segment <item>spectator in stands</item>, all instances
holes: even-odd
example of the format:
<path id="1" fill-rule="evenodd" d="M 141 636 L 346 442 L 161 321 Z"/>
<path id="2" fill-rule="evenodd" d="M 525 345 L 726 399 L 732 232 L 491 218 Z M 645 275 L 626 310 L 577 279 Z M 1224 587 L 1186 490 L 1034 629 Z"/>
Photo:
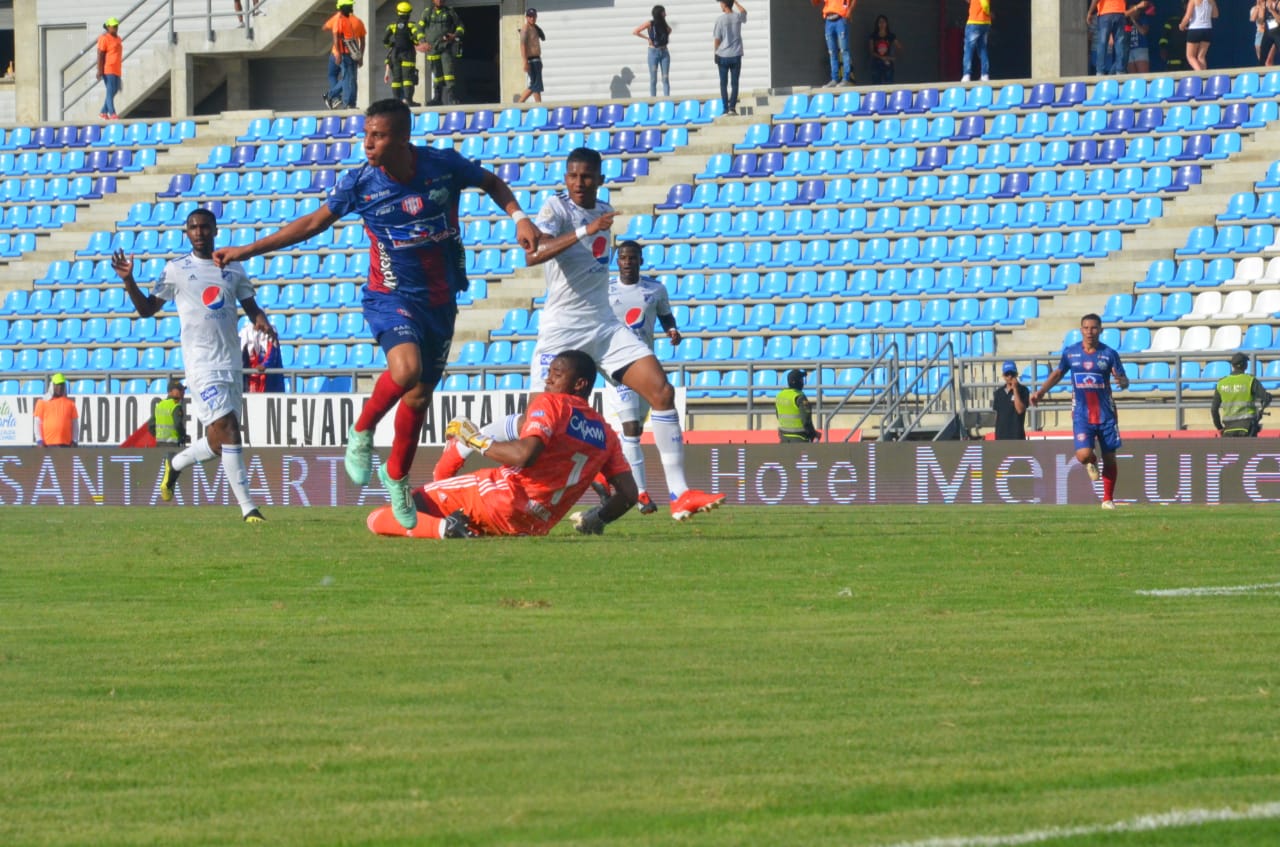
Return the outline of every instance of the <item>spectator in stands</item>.
<path id="1" fill-rule="evenodd" d="M 459 417 L 449 422 L 445 432 L 501 466 L 428 483 L 412 493 L 415 505 L 420 511 L 416 528 L 408 532 L 383 506 L 367 518 L 368 529 L 377 534 L 423 538 L 462 538 L 478 536 L 545 536 L 577 502 L 597 473 L 603 473 L 613 491 L 601 506 L 573 515 L 574 528 L 581 534 L 601 534 L 607 524 L 625 515 L 637 501 L 637 489 L 615 433 L 588 402 L 598 375 L 593 359 L 584 351 L 564 350 L 552 359 L 542 392 L 531 401 L 515 437 L 500 442 L 483 436 L 471 421 Z"/>
<path id="2" fill-rule="evenodd" d="M 185 386 L 179 378 L 173 377 L 168 381 L 167 396 L 155 406 L 152 417 L 148 422 L 148 429 L 155 440 L 157 446 L 182 446 L 187 444 L 189 440 L 186 423 L 184 402 L 185 396 Z"/>
<path id="3" fill-rule="evenodd" d="M 118 34 L 119 21 L 112 16 L 103 25 L 104 33 L 99 36 L 97 44 L 97 79 L 103 82 L 106 92 L 100 116 L 103 120 L 114 120 L 118 118 L 115 102 L 115 96 L 120 90 L 122 82 L 122 67 L 123 53 L 122 40 Z"/>
<path id="4" fill-rule="evenodd" d="M 432 96 L 429 106 L 454 105 L 459 103 L 457 74 L 461 62 L 465 29 L 457 12 L 444 4 L 444 0 L 433 0 L 432 6 L 424 13 L 421 23 L 423 44 L 432 79 Z"/>
<path id="5" fill-rule="evenodd" d="M 65 376 L 60 373 L 54 373 L 50 379 L 51 387 L 50 397 L 37 400 L 33 413 L 35 442 L 40 447 L 75 447 L 78 441 L 77 432 L 78 413 L 75 403 L 67 394 L 67 386 Z"/>
<path id="6" fill-rule="evenodd" d="M 223 473 L 241 509 L 243 522 L 254 524 L 266 522 L 250 495 L 242 453 L 241 422 L 243 399 L 236 327 L 238 300 L 247 318 L 264 333 L 273 334 L 274 329 L 256 302 L 252 283 L 240 263 L 214 263 L 214 250 L 217 234 L 217 220 L 211 210 L 200 208 L 187 215 L 184 228 L 192 252 L 169 261 L 149 295 L 143 295 L 133 275 L 134 259 L 117 249 L 111 262 L 137 312 L 142 318 L 153 317 L 171 300 L 177 308 L 186 381 L 192 383 L 196 419 L 205 424 L 204 436 L 180 452 L 165 456 L 159 494 L 165 502 L 173 500 L 175 483 L 184 469 L 220 455 Z"/>
<path id="7" fill-rule="evenodd" d="M 611 248 L 610 231 L 617 212 L 597 195 L 603 182 L 601 154 L 593 149 L 581 147 L 569 152 L 565 170 L 565 190 L 545 200 L 535 220 L 541 237 L 535 250 L 526 249 L 527 266 L 545 265 L 547 284 L 546 300 L 531 361 L 530 387 L 546 382 L 549 365 L 560 350 L 583 350 L 593 357 L 608 383 L 621 383 L 644 399 L 651 409 L 650 422 L 667 481 L 672 519 L 683 521 L 697 513 L 717 508 L 726 496 L 709 494 L 688 487 L 684 464 L 683 431 L 672 385 L 654 352 L 617 318 L 610 301 L 609 270 Z M 460 469 L 470 451 L 455 439 L 448 442 L 432 476 L 437 480 L 453 475 Z M 480 432 L 496 441 L 516 438 L 519 431 L 518 416 L 514 415 L 489 422 Z"/>
<path id="8" fill-rule="evenodd" d="M 322 97 L 329 109 L 356 108 L 357 92 L 357 69 L 362 67 L 366 45 L 367 31 L 364 22 L 353 14 L 354 0 L 336 0 L 336 12 L 324 24 L 323 29 L 330 30 L 332 37 L 328 75 L 330 88 Z"/>
<path id="9" fill-rule="evenodd" d="M 901 52 L 902 46 L 895 34 L 890 30 L 888 18 L 884 15 L 879 15 L 876 19 L 874 27 L 868 39 L 872 83 L 876 85 L 888 85 L 894 82 L 897 54 Z"/>
<path id="10" fill-rule="evenodd" d="M 1020 383 L 1016 363 L 1012 361 L 1005 361 L 1002 366 L 1003 384 L 995 389 L 992 404 L 992 408 L 995 414 L 995 428 L 994 432 L 996 440 L 1025 440 L 1025 420 L 1030 397 L 1029 389 Z"/>
<path id="11" fill-rule="evenodd" d="M 1231 373 L 1220 380 L 1217 384 L 1211 406 L 1211 413 L 1214 426 L 1222 437 L 1256 437 L 1261 429 L 1261 419 L 1272 398 L 1259 381 L 1246 372 L 1250 359 L 1244 352 L 1236 352 L 1230 359 Z"/>
<path id="12" fill-rule="evenodd" d="M 725 114 L 736 115 L 743 48 L 740 29 L 747 19 L 747 12 L 741 3 L 736 0 L 719 0 L 722 12 L 716 19 L 713 29 L 714 55 L 719 74 L 722 103 Z"/>
<path id="13" fill-rule="evenodd" d="M 830 78 L 826 87 L 837 87 L 847 78 L 850 85 L 855 81 L 849 46 L 849 23 L 856 4 L 856 0 L 811 0 L 812 5 L 820 7 L 824 25 L 824 36 L 829 56 Z"/>
<path id="14" fill-rule="evenodd" d="M 1162 26 L 1162 34 L 1158 43 L 1160 54 L 1165 70 L 1174 71 L 1185 70 L 1187 66 L 1186 59 L 1186 35 L 1180 28 L 1182 12 L 1167 18 Z"/>
<path id="15" fill-rule="evenodd" d="M 1255 25 L 1255 35 L 1254 40 L 1255 54 L 1260 63 L 1262 62 L 1261 45 L 1263 37 L 1266 31 L 1265 21 L 1267 16 L 1267 5 L 1266 0 L 1255 0 L 1255 4 L 1249 10 L 1249 21 Z"/>
<path id="16" fill-rule="evenodd" d="M 648 44 L 647 60 L 650 83 L 650 97 L 656 97 L 659 72 L 661 76 L 664 96 L 670 97 L 670 62 L 669 39 L 672 29 L 666 19 L 665 8 L 661 5 L 656 5 L 652 8 L 650 20 L 640 25 L 633 31 L 633 35 L 645 39 Z"/>
<path id="17" fill-rule="evenodd" d="M 821 437 L 813 424 L 811 404 L 803 392 L 805 381 L 805 372 L 798 369 L 791 369 L 786 375 L 787 387 L 778 393 L 775 398 L 775 409 L 778 422 L 779 442 L 784 443 L 809 443 L 818 441 Z"/>
<path id="18" fill-rule="evenodd" d="M 1263 35 L 1257 42 L 1258 55 L 1263 64 L 1269 66 L 1275 65 L 1280 56 L 1280 0 L 1263 0 L 1263 11 L 1259 14 L 1260 20 L 1258 25 Z"/>
<path id="19" fill-rule="evenodd" d="M 465 188 L 479 188 L 516 221 L 517 239 L 528 252 L 537 250 L 540 235 L 505 181 L 454 151 L 412 144 L 412 113 L 402 101 L 384 98 L 366 109 L 364 148 L 368 163 L 346 171 L 321 207 L 250 244 L 216 250 L 213 259 L 221 266 L 289 247 L 332 227 L 345 214 L 359 214 L 372 243 L 370 278 L 363 290 L 364 315 L 389 364 L 347 436 L 346 473 L 357 486 L 367 485 L 371 477 L 374 428 L 392 409 L 396 409 L 393 441 L 389 457 L 378 471 L 398 519 L 409 529 L 416 521 L 408 477 L 432 394 L 446 366 L 458 311 L 455 297 L 468 288 L 458 214 L 460 195 Z"/>
<path id="20" fill-rule="evenodd" d="M 245 372 L 244 383 L 244 390 L 251 393 L 280 393 L 285 391 L 285 378 L 280 370 L 283 366 L 281 350 L 276 336 L 262 332 L 252 324 L 245 324 L 240 333 L 241 354 L 242 366 Z"/>
<path id="21" fill-rule="evenodd" d="M 1127 69 L 1129 73 L 1148 73 L 1150 69 L 1149 37 L 1151 21 L 1155 13 L 1154 3 L 1149 0 L 1128 0 L 1130 5 L 1126 13 L 1127 21 L 1126 27 L 1129 48 Z"/>
<path id="22" fill-rule="evenodd" d="M 1095 31 L 1094 50 L 1094 64 L 1097 75 L 1117 75 L 1125 72 L 1127 68 L 1128 43 L 1125 34 L 1125 25 L 1128 20 L 1126 15 L 1127 7 L 1126 0 L 1092 0 L 1086 13 L 1086 27 L 1093 27 Z"/>
<path id="23" fill-rule="evenodd" d="M 1116 452 L 1122 445 L 1111 384 L 1113 379 L 1121 390 L 1128 389 L 1129 382 L 1118 352 L 1099 340 L 1102 329 L 1101 316 L 1091 313 L 1082 317 L 1080 326 L 1082 341 L 1066 346 L 1057 367 L 1029 400 L 1035 406 L 1066 374 L 1071 373 L 1073 390 L 1072 409 L 1072 428 L 1077 461 L 1084 465 L 1089 476 L 1095 482 L 1101 477 L 1103 484 L 1102 509 L 1114 509 L 1114 489 L 1117 478 Z M 1103 468 L 1099 469 L 1098 458 L 1094 450 L 1095 440 L 1101 445 Z"/>
<path id="24" fill-rule="evenodd" d="M 541 42 L 546 39 L 545 33 L 537 23 L 537 10 L 529 7 L 526 11 L 526 26 L 519 31 L 520 47 L 524 70 L 527 75 L 526 89 L 515 97 L 515 103 L 523 103 L 532 97 L 534 101 L 540 103 L 542 99 L 543 85 L 543 65 L 541 55 Z"/>
<path id="25" fill-rule="evenodd" d="M 990 0 L 970 0 L 964 38 L 961 82 L 970 82 L 975 52 L 980 63 L 980 80 L 989 81 L 989 64 L 988 41 L 993 18 L 991 11 Z"/>
<path id="26" fill-rule="evenodd" d="M 405 0 L 396 5 L 397 19 L 388 25 L 384 34 L 383 44 L 387 51 L 385 60 L 384 81 L 390 84 L 393 95 L 411 107 L 420 105 L 412 99 L 418 82 L 417 51 L 423 43 L 423 33 L 417 24 L 411 20 L 413 5 Z"/>
<path id="27" fill-rule="evenodd" d="M 1216 0 L 1190 0 L 1178 28 L 1186 33 L 1186 59 L 1192 70 L 1207 70 L 1207 55 L 1212 37 L 1213 20 L 1219 15 Z"/>

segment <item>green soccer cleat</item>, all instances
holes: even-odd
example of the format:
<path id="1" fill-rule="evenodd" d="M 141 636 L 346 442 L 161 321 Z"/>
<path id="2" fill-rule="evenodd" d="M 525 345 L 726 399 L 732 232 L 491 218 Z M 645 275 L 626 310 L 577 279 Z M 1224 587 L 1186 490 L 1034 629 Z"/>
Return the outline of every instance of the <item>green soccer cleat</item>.
<path id="1" fill-rule="evenodd" d="M 262 524 L 266 523 L 266 519 L 256 507 L 243 516 L 243 521 L 248 524 Z"/>
<path id="2" fill-rule="evenodd" d="M 344 459 L 344 467 L 350 480 L 357 485 L 364 486 L 369 483 L 371 476 L 372 442 L 372 431 L 358 432 L 352 426 L 347 435 L 348 439 Z"/>
<path id="3" fill-rule="evenodd" d="M 406 529 L 414 529 L 417 524 L 417 512 L 412 495 L 411 487 L 406 479 L 395 480 L 391 478 L 384 464 L 379 466 L 378 474 L 383 487 L 387 491 L 394 516 L 399 524 Z"/>

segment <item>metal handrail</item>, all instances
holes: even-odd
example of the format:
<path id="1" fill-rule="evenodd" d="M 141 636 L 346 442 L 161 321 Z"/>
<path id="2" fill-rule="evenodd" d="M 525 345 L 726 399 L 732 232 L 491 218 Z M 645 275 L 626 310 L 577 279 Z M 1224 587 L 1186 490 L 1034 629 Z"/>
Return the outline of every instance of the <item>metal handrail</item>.
<path id="1" fill-rule="evenodd" d="M 211 42 L 216 40 L 215 20 L 239 17 L 243 19 L 234 28 L 243 28 L 248 40 L 254 39 L 253 17 L 265 7 L 269 0 L 249 0 L 244 11 L 213 11 L 213 0 L 207 0 L 204 14 L 175 14 L 175 0 L 155 0 L 155 5 L 146 12 L 142 9 L 150 0 L 137 0 L 119 19 L 129 36 L 123 58 L 124 62 L 143 49 L 152 47 L 161 33 L 167 45 L 177 44 L 176 21 L 191 20 L 205 20 L 206 38 Z M 61 84 L 59 95 L 60 118 L 65 120 L 68 111 L 92 93 L 97 79 L 91 79 L 79 93 L 71 97 L 71 90 L 96 72 L 96 36 L 79 52 L 58 70 L 58 79 Z M 92 55 L 92 60 L 71 79 L 67 80 L 67 72 L 87 57 Z"/>
<path id="2" fill-rule="evenodd" d="M 891 362 L 892 366 L 891 371 L 896 374 L 900 360 L 897 341 L 893 339 L 866 369 L 861 379 L 850 388 L 845 397 L 828 416 L 825 429 L 830 430 L 833 426 L 835 416 L 852 400 L 855 394 L 874 373 L 876 368 Z M 882 400 L 890 404 L 895 403 L 898 390 L 896 377 L 891 379 L 885 389 L 873 398 L 865 413 L 849 431 L 843 440 L 847 443 L 854 434 L 860 432 L 863 425 L 873 414 Z"/>
<path id="3" fill-rule="evenodd" d="M 906 440 L 927 415 L 933 412 L 943 400 L 944 396 L 949 395 L 951 409 L 953 414 L 960 415 L 963 411 L 958 401 L 958 385 L 956 377 L 955 360 L 952 343 L 948 338 L 936 352 L 921 364 L 915 378 L 902 387 L 896 402 L 885 414 L 881 429 L 881 441 L 889 428 L 888 423 L 898 413 L 909 397 L 922 397 L 926 398 L 912 420 L 898 433 L 897 440 Z M 941 390 L 931 393 L 914 391 L 925 381 L 929 368 L 937 366 L 945 353 L 947 357 L 948 369 L 948 379 L 945 393 Z"/>

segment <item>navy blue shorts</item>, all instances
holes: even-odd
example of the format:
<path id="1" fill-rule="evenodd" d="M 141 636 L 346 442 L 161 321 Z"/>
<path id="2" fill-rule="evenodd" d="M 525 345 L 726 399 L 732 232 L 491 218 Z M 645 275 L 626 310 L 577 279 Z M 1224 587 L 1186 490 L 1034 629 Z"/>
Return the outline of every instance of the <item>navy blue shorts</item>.
<path id="1" fill-rule="evenodd" d="M 1074 445 L 1077 450 L 1084 449 L 1092 449 L 1095 439 L 1099 442 L 1103 453 L 1115 453 L 1123 445 L 1116 420 L 1095 424 L 1079 421 L 1073 421 Z"/>
<path id="2" fill-rule="evenodd" d="M 444 373 L 449 357 L 457 312 L 456 303 L 440 307 L 425 307 L 395 293 L 370 292 L 366 287 L 362 302 L 364 317 L 380 347 L 388 354 L 394 347 L 407 343 L 415 344 L 419 348 L 422 365 L 421 383 L 434 386 Z"/>
<path id="3" fill-rule="evenodd" d="M 544 90 L 543 77 L 543 65 L 540 57 L 530 57 L 528 60 L 529 67 L 527 89 L 533 93 L 542 93 Z"/>

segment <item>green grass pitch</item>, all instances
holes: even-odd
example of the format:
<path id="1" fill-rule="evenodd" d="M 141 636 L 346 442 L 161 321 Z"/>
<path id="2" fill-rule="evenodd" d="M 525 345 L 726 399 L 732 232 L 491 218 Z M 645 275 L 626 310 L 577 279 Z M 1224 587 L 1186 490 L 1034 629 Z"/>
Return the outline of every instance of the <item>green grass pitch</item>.
<path id="1" fill-rule="evenodd" d="M 1029 833 L 1052 845 L 1273 845 L 1280 842 L 1280 814 L 1197 825 L 1177 816 L 1150 830 L 1124 823 L 1180 810 L 1242 809 L 1280 801 L 1280 587 L 1280 534 L 1274 508 L 830 508 L 725 509 L 681 525 L 662 517 L 629 516 L 598 538 L 577 538 L 565 524 L 548 538 L 436 542 L 375 538 L 364 528 L 365 509 L 273 509 L 262 527 L 242 526 L 234 508 L 78 508 L 0 509 L 0 845 L 771 845 L 1012 844 Z M 1252 585 L 1225 595 L 1150 596 L 1141 590 Z"/>

